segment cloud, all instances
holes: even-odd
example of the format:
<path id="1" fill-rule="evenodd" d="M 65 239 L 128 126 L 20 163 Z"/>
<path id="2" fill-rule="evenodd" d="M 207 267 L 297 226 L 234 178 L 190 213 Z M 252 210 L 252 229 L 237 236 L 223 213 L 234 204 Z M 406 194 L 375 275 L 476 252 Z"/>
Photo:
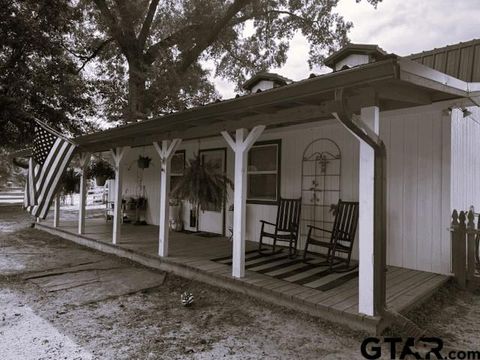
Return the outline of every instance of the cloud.
<path id="1" fill-rule="evenodd" d="M 383 0 L 376 9 L 369 5 L 365 0 L 358 4 L 353 0 L 341 0 L 337 10 L 348 20 L 355 24 L 350 34 L 351 42 L 370 43 L 377 44 L 388 52 L 393 52 L 399 55 L 405 55 L 470 40 L 480 35 L 474 21 L 480 16 L 480 3 L 476 0 L 464 0 L 460 1 L 448 0 L 404 0 L 400 1 L 394 0 Z"/>
<path id="2" fill-rule="evenodd" d="M 452 44 L 468 41 L 480 36 L 476 23 L 480 16 L 480 1 L 474 0 L 383 0 L 376 9 L 365 0 L 359 3 L 354 0 L 340 0 L 337 10 L 347 21 L 353 21 L 354 27 L 350 33 L 351 42 L 376 44 L 388 52 L 392 52 L 401 55 L 406 55 Z M 302 35 L 296 35 L 292 40 L 286 64 L 281 68 L 272 70 L 293 80 L 298 80 L 307 78 L 311 71 L 308 66 L 308 43 Z M 220 79 L 214 79 L 220 93 L 226 99 L 234 96 L 234 85 Z M 326 71 L 319 66 L 312 70 L 317 73 Z"/>

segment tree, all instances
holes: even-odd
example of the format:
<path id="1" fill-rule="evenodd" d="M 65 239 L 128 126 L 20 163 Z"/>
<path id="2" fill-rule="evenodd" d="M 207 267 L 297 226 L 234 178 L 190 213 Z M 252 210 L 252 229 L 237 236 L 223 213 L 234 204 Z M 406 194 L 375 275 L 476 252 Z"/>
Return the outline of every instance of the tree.
<path id="1" fill-rule="evenodd" d="M 0 0 L 0 147 L 20 148 L 30 143 L 33 133 L 33 116 L 66 133 L 79 134 L 87 129 L 85 118 L 93 113 L 94 108 L 92 99 L 93 87 L 80 74 L 76 58 L 70 54 L 64 45 L 65 40 L 82 18 L 83 14 L 74 6 L 67 1 L 61 0 Z"/>
<path id="2" fill-rule="evenodd" d="M 26 170 L 25 170 L 20 167 L 13 164 L 11 159 L 8 156 L 8 152 L 4 149 L 0 147 L 0 188 L 7 185 L 10 182 L 16 186 L 23 186 L 25 179 L 25 174 Z"/>
<path id="3" fill-rule="evenodd" d="M 201 63 L 209 62 L 214 68 L 214 75 L 229 79 L 239 85 L 251 74 L 285 63 L 290 41 L 296 32 L 301 32 L 310 42 L 310 65 L 321 62 L 326 54 L 347 42 L 347 34 L 352 25 L 333 11 L 339 0 L 90 0 L 81 2 L 84 14 L 90 16 L 89 25 L 83 33 L 77 33 L 76 42 L 82 44 L 83 50 L 77 51 L 85 60 L 84 64 L 97 57 L 99 61 L 97 71 L 105 76 L 97 83 L 105 100 L 104 109 L 113 118 L 132 121 L 206 102 L 218 96 L 208 78 L 209 73 Z M 374 5 L 382 0 L 366 0 Z"/>

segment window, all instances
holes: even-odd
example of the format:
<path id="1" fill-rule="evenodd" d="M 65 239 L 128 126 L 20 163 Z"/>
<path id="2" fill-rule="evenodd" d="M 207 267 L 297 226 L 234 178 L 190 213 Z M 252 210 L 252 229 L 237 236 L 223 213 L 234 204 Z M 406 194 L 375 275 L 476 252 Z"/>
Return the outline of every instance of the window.
<path id="1" fill-rule="evenodd" d="M 172 157 L 171 161 L 170 180 L 170 189 L 173 190 L 178 182 L 179 179 L 184 175 L 185 163 L 185 150 L 180 150 L 182 151 L 177 151 Z"/>
<path id="2" fill-rule="evenodd" d="M 281 140 L 258 142 L 250 149 L 248 156 L 248 167 L 247 172 L 248 176 L 247 191 L 247 201 L 250 203 L 274 203 L 278 201 L 280 186 L 280 170 L 281 148 Z"/>

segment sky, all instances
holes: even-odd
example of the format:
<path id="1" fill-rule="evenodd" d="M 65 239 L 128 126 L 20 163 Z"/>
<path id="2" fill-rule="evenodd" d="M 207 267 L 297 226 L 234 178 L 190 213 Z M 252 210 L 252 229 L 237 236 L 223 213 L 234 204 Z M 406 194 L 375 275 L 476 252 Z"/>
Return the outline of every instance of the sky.
<path id="1" fill-rule="evenodd" d="M 389 53 L 394 53 L 401 56 L 480 38 L 480 0 L 383 0 L 376 9 L 365 0 L 359 3 L 354 0 L 340 0 L 337 10 L 346 20 L 353 22 L 354 26 L 349 35 L 351 42 L 360 43 L 376 44 Z M 282 68 L 270 70 L 293 80 L 306 79 L 310 73 L 321 73 L 327 71 L 319 66 L 311 70 L 307 65 L 308 53 L 308 44 L 302 35 L 294 36 L 288 55 L 288 60 Z M 217 78 L 214 81 L 220 94 L 226 99 L 235 96 L 233 84 Z"/>

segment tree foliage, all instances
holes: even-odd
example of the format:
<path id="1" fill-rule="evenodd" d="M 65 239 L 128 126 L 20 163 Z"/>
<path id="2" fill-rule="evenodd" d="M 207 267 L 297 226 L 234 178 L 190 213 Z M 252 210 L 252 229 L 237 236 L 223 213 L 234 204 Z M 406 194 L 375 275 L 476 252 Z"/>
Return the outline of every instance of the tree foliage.
<path id="1" fill-rule="evenodd" d="M 8 151 L 0 146 L 0 187 L 6 186 L 10 182 L 16 186 L 24 186 L 25 176 L 26 171 L 20 167 L 14 165 L 11 160 L 8 156 Z"/>
<path id="2" fill-rule="evenodd" d="M 134 121 L 206 103 L 220 97 L 211 81 L 212 75 L 232 81 L 239 87 L 246 79 L 257 72 L 284 65 L 292 37 L 300 32 L 309 40 L 310 48 L 309 61 L 311 65 L 320 63 L 326 54 L 345 44 L 351 24 L 334 10 L 339 0 L 0 0 L 0 144 L 19 147 L 30 141 L 32 130 L 30 119 L 33 115 L 65 132 L 77 134 L 85 130 L 87 117 L 93 115 L 110 120 Z M 364 0 L 374 5 L 381 0 Z"/>
<path id="3" fill-rule="evenodd" d="M 104 110 L 112 118 L 132 121 L 204 103 L 218 96 L 209 78 L 205 63 L 211 66 L 214 75 L 235 82 L 238 86 L 254 73 L 283 65 L 286 60 L 291 39 L 298 32 L 302 33 L 310 43 L 309 65 L 320 63 L 326 54 L 347 42 L 347 34 L 352 25 L 335 12 L 336 0 L 82 0 L 83 12 L 90 15 L 89 25 L 76 41 L 84 45 L 83 58 L 88 59 L 98 55 L 97 75 L 104 75 L 98 84 L 104 101 Z M 374 5 L 382 0 L 366 0 Z"/>
<path id="4" fill-rule="evenodd" d="M 82 15 L 68 1 L 58 0 L 0 0 L 0 146 L 15 148 L 23 147 L 30 142 L 33 132 L 31 118 L 36 117 L 64 132 L 77 134 L 86 128 L 83 121 L 79 121 L 92 114 L 92 87 L 79 75 L 77 61 L 64 47 L 65 39 L 69 37 Z"/>

